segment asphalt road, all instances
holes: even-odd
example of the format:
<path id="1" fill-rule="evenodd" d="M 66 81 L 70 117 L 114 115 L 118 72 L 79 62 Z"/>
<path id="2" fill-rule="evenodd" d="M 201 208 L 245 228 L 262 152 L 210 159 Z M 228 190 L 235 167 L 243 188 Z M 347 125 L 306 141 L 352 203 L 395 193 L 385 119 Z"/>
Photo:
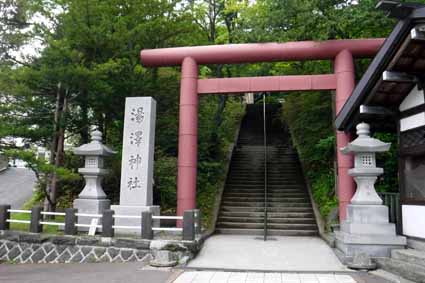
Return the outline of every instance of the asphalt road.
<path id="1" fill-rule="evenodd" d="M 31 198 L 33 193 L 33 189 L 36 179 L 34 174 L 31 170 L 24 168 L 16 168 L 12 167 L 0 173 L 0 204 L 10 204 L 13 208 L 17 209 L 21 208 L 24 203 Z"/>
<path id="2" fill-rule="evenodd" d="M 137 283 L 166 283 L 173 275 L 171 271 L 161 270 L 145 269 L 142 263 L 94 263 L 92 264 L 24 264 L 18 265 L 4 264 L 0 264 L 0 282 L 5 283 L 58 283 Z"/>

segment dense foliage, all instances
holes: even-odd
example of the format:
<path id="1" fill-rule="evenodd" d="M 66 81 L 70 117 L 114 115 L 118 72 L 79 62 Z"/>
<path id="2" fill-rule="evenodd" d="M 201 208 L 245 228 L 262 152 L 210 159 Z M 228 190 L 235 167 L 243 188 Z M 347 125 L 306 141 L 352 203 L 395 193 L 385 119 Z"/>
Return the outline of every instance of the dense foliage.
<path id="1" fill-rule="evenodd" d="M 176 171 L 179 77 L 179 68 L 144 68 L 139 61 L 138 54 L 141 49 L 178 46 L 251 42 L 314 40 L 387 36 L 395 22 L 385 17 L 383 13 L 374 9 L 376 0 L 256 0 L 55 0 L 5 0 L 0 6 L 0 150 L 15 149 L 9 154 L 26 159 L 40 176 L 41 198 L 50 194 L 48 209 L 55 209 L 56 205 L 67 206 L 82 188 L 82 179 L 75 180 L 74 174 L 82 161 L 68 153 L 67 148 L 89 141 L 90 126 L 95 125 L 103 132 L 107 143 L 120 153 L 107 163 L 112 170 L 105 180 L 105 191 L 116 203 L 119 189 L 124 103 L 127 96 L 153 96 L 158 103 L 155 157 L 155 202 L 160 203 L 164 211 L 174 211 L 176 199 Z M 334 188 L 334 147 L 332 97 L 330 93 L 295 93 L 285 97 L 284 115 L 293 133 L 294 140 L 308 171 L 316 198 L 325 216 L 336 203 Z M 198 200 L 207 215 L 223 176 L 226 153 L 244 109 L 239 98 L 226 96 L 202 97 L 200 107 Z M 225 65 L 202 66 L 199 73 L 204 77 L 217 77 L 327 73 L 332 72 L 332 62 L 288 62 L 229 66 Z M 17 150 L 14 144 L 7 141 L 4 137 L 22 137 L 28 144 L 43 146 L 49 149 L 51 156 L 45 163 L 51 166 L 43 166 L 25 151 Z M 368 64 L 368 60 L 359 60 L 356 64 L 359 78 Z M 16 52 L 26 45 L 26 57 Z M 40 51 L 28 52 L 32 46 L 41 46 Z"/>

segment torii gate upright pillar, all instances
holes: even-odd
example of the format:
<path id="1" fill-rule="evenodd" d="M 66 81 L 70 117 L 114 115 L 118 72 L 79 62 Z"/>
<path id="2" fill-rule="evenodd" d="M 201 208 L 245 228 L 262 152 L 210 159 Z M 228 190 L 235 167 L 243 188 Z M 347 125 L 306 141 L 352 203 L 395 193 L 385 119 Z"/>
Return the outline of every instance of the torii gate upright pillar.
<path id="1" fill-rule="evenodd" d="M 336 138 L 337 170 L 337 175 L 338 173 L 337 183 L 339 206 L 339 216 L 340 222 L 346 218 L 346 208 L 355 192 L 355 184 L 353 179 L 348 174 L 348 170 L 353 167 L 354 162 L 352 155 L 343 155 L 339 149 L 347 145 L 352 139 L 350 134 L 340 131 L 336 131 Z M 355 86 L 355 72 L 352 54 L 348 50 L 340 51 L 335 58 L 334 65 L 334 70 L 337 79 L 336 96 L 336 114 L 338 114 L 353 91 Z"/>
<path id="2" fill-rule="evenodd" d="M 190 57 L 185 57 L 182 63 L 180 93 L 179 118 L 178 162 L 177 189 L 177 215 L 183 215 L 184 210 L 196 208 L 196 194 L 197 172 L 197 154 L 198 118 L 198 93 L 197 89 L 198 73 L 198 67 L 196 61 Z"/>

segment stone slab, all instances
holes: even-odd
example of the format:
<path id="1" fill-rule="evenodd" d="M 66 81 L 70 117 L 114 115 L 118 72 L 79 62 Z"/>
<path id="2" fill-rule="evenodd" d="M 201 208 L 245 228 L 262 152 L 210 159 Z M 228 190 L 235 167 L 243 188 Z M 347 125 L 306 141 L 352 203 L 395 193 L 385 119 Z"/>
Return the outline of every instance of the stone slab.
<path id="1" fill-rule="evenodd" d="M 78 209 L 78 213 L 97 214 L 102 214 L 104 210 L 110 209 L 110 200 L 104 199 L 97 199 L 99 200 L 91 199 L 75 199 L 73 205 L 74 208 Z M 87 217 L 79 216 L 78 219 L 78 224 L 90 224 L 93 218 L 94 217 Z M 78 227 L 79 232 L 80 231 L 87 231 L 90 229 L 87 227 Z M 98 228 L 97 231 L 101 232 L 101 228 Z M 101 225 L 101 222 L 99 221 L 98 225 Z"/>
<path id="2" fill-rule="evenodd" d="M 349 223 L 345 222 L 341 224 L 341 231 L 349 234 L 372 235 L 395 235 L 396 233 L 396 229 L 395 224 L 389 223 Z"/>
<path id="3" fill-rule="evenodd" d="M 141 212 L 148 211 L 152 212 L 152 215 L 159 216 L 160 214 L 160 206 L 132 206 L 116 205 L 112 205 L 111 208 L 115 212 L 115 216 L 116 215 L 141 216 Z M 141 218 L 115 218 L 115 226 L 136 226 L 141 227 Z M 141 235 L 141 228 L 129 229 L 122 229 L 118 228 L 114 230 L 116 235 Z M 153 220 L 153 227 L 159 227 L 161 221 L 157 220 Z"/>
<path id="4" fill-rule="evenodd" d="M 120 197 L 120 205 L 127 206 L 152 206 L 152 201 L 153 168 L 154 158 L 154 148 L 156 109 L 156 103 L 154 99 L 150 97 L 126 97 L 124 124 L 121 176 Z"/>
<path id="5" fill-rule="evenodd" d="M 385 245 L 389 244 L 390 245 L 401 245 L 406 246 L 406 239 L 404 236 L 390 235 L 369 235 L 351 234 L 340 231 L 335 231 L 335 236 L 337 241 L 342 241 L 346 243 L 355 244 L 368 244 Z"/>
<path id="6" fill-rule="evenodd" d="M 188 268 L 203 268 L 233 270 L 282 271 L 292 271 L 296 272 L 307 271 L 311 272 L 318 271 L 322 272 L 329 271 L 335 272 L 349 271 L 338 259 L 331 248 L 319 237 L 293 237 L 273 236 L 274 240 L 266 241 L 257 239 L 256 236 L 240 235 L 214 235 L 206 240 L 202 249 L 196 258 L 188 263 Z"/>
<path id="7" fill-rule="evenodd" d="M 336 246 L 339 250 L 343 252 L 346 258 L 352 258 L 356 253 L 363 252 L 367 254 L 372 258 L 383 257 L 390 257 L 392 249 L 398 249 L 403 248 L 406 244 L 406 238 L 402 236 L 390 235 L 354 235 L 339 231 L 335 231 L 336 241 Z"/>

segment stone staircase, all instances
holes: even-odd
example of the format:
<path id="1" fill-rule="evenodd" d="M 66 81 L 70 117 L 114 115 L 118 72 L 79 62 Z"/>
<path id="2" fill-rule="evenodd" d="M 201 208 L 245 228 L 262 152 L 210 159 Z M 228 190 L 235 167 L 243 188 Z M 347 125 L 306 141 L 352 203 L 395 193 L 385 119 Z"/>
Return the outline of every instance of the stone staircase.
<path id="1" fill-rule="evenodd" d="M 392 250 L 391 254 L 391 258 L 383 258 L 377 259 L 377 264 L 379 268 L 391 273 L 412 281 L 420 283 L 425 283 L 425 242 L 409 239 L 408 242 L 408 249 L 398 249 Z"/>
<path id="2" fill-rule="evenodd" d="M 238 142 L 233 154 L 216 226 L 216 232 L 226 234 L 237 234 L 264 235 L 264 206 L 265 186 L 263 134 L 263 105 L 254 105 L 247 106 L 247 111 L 241 126 Z M 303 236 L 312 236 L 317 235 L 318 231 L 309 197 L 307 192 L 297 154 L 291 146 L 289 133 L 282 124 L 278 118 L 280 110 L 278 105 L 267 105 L 266 110 L 267 132 L 267 165 L 268 169 L 267 180 L 268 215 L 267 220 L 268 235 Z"/>

